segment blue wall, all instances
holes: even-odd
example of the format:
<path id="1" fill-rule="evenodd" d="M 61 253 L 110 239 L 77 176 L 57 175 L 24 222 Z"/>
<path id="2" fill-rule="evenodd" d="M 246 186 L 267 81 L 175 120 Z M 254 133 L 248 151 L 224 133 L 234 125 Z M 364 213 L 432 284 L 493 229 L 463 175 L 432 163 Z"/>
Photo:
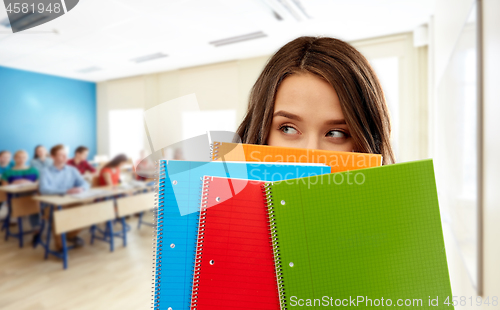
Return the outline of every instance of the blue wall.
<path id="1" fill-rule="evenodd" d="M 36 145 L 41 144 L 50 150 L 51 146 L 61 143 L 69 147 L 71 158 L 76 147 L 83 144 L 89 148 L 89 158 L 93 157 L 96 151 L 96 84 L 94 83 L 13 69 L 0 66 L 0 150 L 8 149 L 12 152 L 21 149 L 27 150 L 31 158 Z"/>

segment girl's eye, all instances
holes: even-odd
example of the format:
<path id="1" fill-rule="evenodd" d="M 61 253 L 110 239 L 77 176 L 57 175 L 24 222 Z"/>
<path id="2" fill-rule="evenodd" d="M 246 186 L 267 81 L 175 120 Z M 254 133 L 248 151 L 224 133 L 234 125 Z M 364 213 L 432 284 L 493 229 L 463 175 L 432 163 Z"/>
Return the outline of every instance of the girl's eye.
<path id="1" fill-rule="evenodd" d="M 338 139 L 347 138 L 348 136 L 345 132 L 338 130 L 332 130 L 328 132 L 326 136 L 329 137 Z"/>
<path id="2" fill-rule="evenodd" d="M 283 126 L 280 129 L 283 133 L 288 134 L 296 134 L 299 132 L 296 129 L 290 126 L 285 126 L 287 125 Z"/>

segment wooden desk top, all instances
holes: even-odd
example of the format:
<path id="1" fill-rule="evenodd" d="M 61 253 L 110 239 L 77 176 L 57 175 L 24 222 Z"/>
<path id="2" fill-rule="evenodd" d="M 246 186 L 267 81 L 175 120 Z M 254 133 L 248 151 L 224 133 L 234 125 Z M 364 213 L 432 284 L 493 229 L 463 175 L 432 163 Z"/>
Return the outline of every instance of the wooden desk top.
<path id="1" fill-rule="evenodd" d="M 39 190 L 38 189 L 38 183 L 32 183 L 28 184 L 10 185 L 3 186 L 0 186 L 0 191 L 13 194 L 30 192 Z"/>
<path id="2" fill-rule="evenodd" d="M 99 198 L 107 198 L 112 197 L 123 194 L 132 194 L 138 191 L 146 189 L 152 189 L 152 187 L 145 187 L 124 188 L 108 186 L 90 188 L 87 192 L 90 193 L 94 192 L 96 195 L 86 196 L 65 195 L 37 195 L 33 197 L 33 199 L 41 202 L 56 206 L 65 206 L 75 204 L 81 204 L 91 202 Z"/>

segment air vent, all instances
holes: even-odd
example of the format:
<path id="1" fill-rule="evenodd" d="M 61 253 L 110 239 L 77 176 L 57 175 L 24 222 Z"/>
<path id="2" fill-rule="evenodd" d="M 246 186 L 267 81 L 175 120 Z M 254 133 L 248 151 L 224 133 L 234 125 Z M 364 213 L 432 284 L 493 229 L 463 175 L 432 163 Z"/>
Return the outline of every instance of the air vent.
<path id="1" fill-rule="evenodd" d="M 29 12 L 29 9 L 27 13 L 23 13 L 11 14 L 10 17 L 0 23 L 4 26 L 12 28 L 14 32 L 23 30 L 35 27 L 44 23 L 54 18 L 54 17 L 47 13 Z"/>
<path id="2" fill-rule="evenodd" d="M 92 66 L 90 67 L 85 68 L 78 70 L 77 71 L 77 72 L 82 73 L 89 73 L 99 71 L 103 69 L 101 68 L 96 66 Z"/>
<path id="3" fill-rule="evenodd" d="M 227 38 L 210 42 L 208 42 L 216 47 L 217 47 L 225 45 L 237 43 L 265 37 L 267 37 L 267 36 L 264 32 L 260 31 L 256 32 L 255 32 L 243 35 Z"/>
<path id="4" fill-rule="evenodd" d="M 4 19 L 5 20 L 0 21 L 0 25 L 2 25 L 4 27 L 10 27 L 10 21 L 9 21 L 8 17 Z"/>
<path id="5" fill-rule="evenodd" d="M 146 55 L 131 59 L 131 61 L 138 63 L 140 63 L 157 59 L 166 57 L 169 55 L 160 52 L 158 53 L 157 53 Z"/>
<path id="6" fill-rule="evenodd" d="M 305 20 L 312 19 L 306 11 L 300 0 L 263 0 L 269 7 L 272 11 L 275 18 L 280 21 L 285 20 L 292 18 L 299 22 Z"/>

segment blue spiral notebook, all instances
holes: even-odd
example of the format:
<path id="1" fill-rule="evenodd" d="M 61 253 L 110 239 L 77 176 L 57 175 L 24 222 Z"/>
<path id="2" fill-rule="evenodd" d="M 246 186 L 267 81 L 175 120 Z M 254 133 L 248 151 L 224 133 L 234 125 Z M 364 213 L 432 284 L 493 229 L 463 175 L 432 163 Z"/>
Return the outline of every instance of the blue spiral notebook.
<path id="1" fill-rule="evenodd" d="M 202 162 L 166 160 L 161 160 L 159 175 L 156 250 L 156 259 L 154 305 L 154 310 L 171 309 L 189 309 L 190 303 L 198 227 L 201 194 L 204 176 L 224 177 L 260 181 L 280 181 L 330 173 L 331 169 L 329 166 L 314 164 L 258 163 L 230 162 Z M 238 188 L 233 188 L 233 195 L 237 193 Z"/>

